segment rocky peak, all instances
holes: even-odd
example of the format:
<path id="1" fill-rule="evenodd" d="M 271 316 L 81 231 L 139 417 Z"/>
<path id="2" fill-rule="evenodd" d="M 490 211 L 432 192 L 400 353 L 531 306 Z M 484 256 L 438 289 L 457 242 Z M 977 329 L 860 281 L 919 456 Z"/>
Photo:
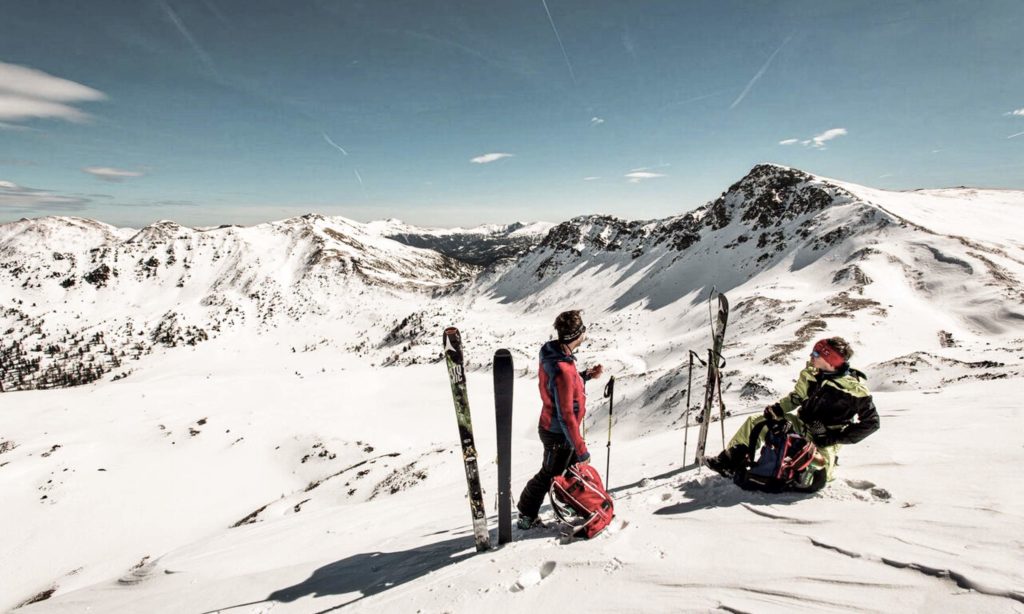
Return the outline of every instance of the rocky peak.
<path id="1" fill-rule="evenodd" d="M 734 184 L 717 199 L 707 206 L 706 224 L 716 231 L 733 222 L 738 214 L 739 219 L 755 231 L 780 226 L 803 215 L 816 213 L 836 204 L 845 204 L 857 200 L 854 195 L 842 188 L 823 179 L 799 170 L 773 164 L 758 164 L 744 177 Z"/>
<path id="2" fill-rule="evenodd" d="M 160 220 L 143 228 L 126 242 L 130 244 L 151 243 L 162 243 L 170 241 L 180 237 L 185 232 L 191 232 L 190 228 L 187 230 L 175 222 L 168 220 Z"/>

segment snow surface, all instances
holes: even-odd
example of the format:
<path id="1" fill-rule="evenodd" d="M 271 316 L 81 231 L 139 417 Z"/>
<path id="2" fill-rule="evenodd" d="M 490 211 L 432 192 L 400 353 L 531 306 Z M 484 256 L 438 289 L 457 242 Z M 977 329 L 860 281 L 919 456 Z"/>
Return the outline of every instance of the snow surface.
<path id="1" fill-rule="evenodd" d="M 199 304 L 213 289 L 238 309 L 209 339 L 195 345 L 153 346 L 150 353 L 88 386 L 0 394 L 0 525 L 9 528 L 0 544 L 0 610 L 51 594 L 17 612 L 512 612 L 571 607 L 583 611 L 885 611 L 1024 612 L 1024 499 L 1020 487 L 1024 338 L 1021 293 L 1024 257 L 1016 227 L 1024 202 L 1019 193 L 892 193 L 826 180 L 856 196 L 783 226 L 788 242 L 769 260 L 758 261 L 754 241 L 723 249 L 748 231 L 735 219 L 678 254 L 656 246 L 638 255 L 595 247 L 614 235 L 599 221 L 582 222 L 578 255 L 544 245 L 503 270 L 486 272 L 460 291 L 431 291 L 453 281 L 435 255 L 386 240 L 382 231 L 328 219 L 296 219 L 262 227 L 193 231 L 166 222 L 144 229 L 139 248 L 118 247 L 126 260 L 187 242 L 194 265 L 183 288 L 174 285 L 182 271 L 139 278 L 124 272 L 113 290 L 47 283 L 50 251 L 81 253 L 131 237 L 98 223 L 63 217 L 41 225 L 0 225 L 0 251 L 19 256 L 40 280 L 0 286 L 0 300 L 45 321 L 45 330 L 132 320 L 137 328 L 173 309 L 188 321 L 209 326 L 209 311 Z M 469 389 L 487 507 L 495 523 L 495 444 L 489 359 L 497 347 L 510 347 L 516 360 L 513 484 L 515 496 L 540 464 L 535 356 L 558 310 L 584 306 L 590 337 L 580 353 L 582 367 L 600 363 L 617 378 L 610 479 L 618 520 L 595 540 L 563 544 L 556 526 L 515 533 L 515 542 L 483 554 L 474 553 L 463 469 L 445 368 L 436 361 L 444 325 L 461 326 L 469 363 Z M 713 282 L 728 292 L 733 308 L 726 344 L 725 403 L 735 415 L 712 427 L 708 450 L 715 453 L 745 417 L 788 391 L 814 338 L 840 333 L 858 348 L 853 363 L 868 373 L 882 420 L 881 431 L 841 452 L 837 480 L 815 495 L 747 493 L 693 464 L 695 427 L 683 458 L 687 350 L 708 346 L 707 290 Z M 308 265 L 311 244 L 363 262 L 367 253 L 396 255 L 407 265 L 357 281 Z M 605 472 L 608 413 L 600 380 L 589 384 L 587 439 L 600 472 Z M 279 293 L 273 316 L 245 302 L 246 291 Z M 854 229 L 837 243 L 812 247 L 839 227 Z M 789 239 L 808 218 L 816 230 L 803 240 Z M 703 389 L 703 376 L 695 374 L 693 405 Z M 853 262 L 867 278 L 846 278 Z"/>

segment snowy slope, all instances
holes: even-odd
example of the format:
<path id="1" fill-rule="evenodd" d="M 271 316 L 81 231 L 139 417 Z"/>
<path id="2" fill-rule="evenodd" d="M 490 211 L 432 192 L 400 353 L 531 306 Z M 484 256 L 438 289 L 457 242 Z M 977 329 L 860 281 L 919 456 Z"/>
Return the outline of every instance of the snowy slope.
<path id="1" fill-rule="evenodd" d="M 0 394 L 0 525 L 23 529 L 0 545 L 0 610 L 40 597 L 17 612 L 318 612 L 347 604 L 354 611 L 519 611 L 556 605 L 598 611 L 1020 611 L 1024 598 L 1024 499 L 1016 488 L 1024 369 L 1023 249 L 1015 229 L 1024 197 L 1000 191 L 883 192 L 772 165 L 760 165 L 705 208 L 665 220 L 633 222 L 591 215 L 555 226 L 534 249 L 485 271 L 385 238 L 393 222 L 362 225 L 313 216 L 249 228 L 188 230 L 167 222 L 131 232 L 68 217 L 0 225 L 0 305 L 30 356 L 46 356 L 46 343 L 89 348 L 82 356 L 142 345 L 90 386 Z M 443 326 L 461 326 L 470 370 L 470 393 L 489 511 L 495 510 L 489 361 L 498 346 L 512 349 L 517 369 L 513 488 L 516 493 L 537 468 L 535 354 L 558 310 L 583 306 L 590 339 L 579 355 L 584 367 L 600 362 L 617 378 L 611 476 L 621 523 L 594 542 L 560 545 L 556 529 L 532 531 L 499 551 L 475 556 L 447 377 L 437 358 Z M 752 495 L 683 463 L 686 351 L 708 346 L 707 294 L 712 284 L 727 292 L 733 307 L 725 352 L 726 432 L 788 390 L 814 338 L 839 333 L 853 342 L 882 414 L 882 431 L 842 452 L 838 481 L 812 497 Z M 598 381 L 589 385 L 588 441 L 603 474 L 608 411 Z M 100 262 L 119 270 L 102 285 L 83 280 Z M 720 427 L 712 425 L 709 451 L 721 449 Z M 704 382 L 695 374 L 694 404 Z"/>
<path id="2" fill-rule="evenodd" d="M 406 225 L 397 220 L 371 223 L 367 226 L 387 237 L 408 245 L 434 250 L 442 254 L 476 265 L 487 266 L 520 256 L 535 247 L 555 224 L 536 222 L 530 224 L 516 223 L 505 225 L 490 224 L 471 228 L 423 228 Z"/>
<path id="3" fill-rule="evenodd" d="M 243 328 L 257 332 L 306 317 L 367 320 L 381 318 L 380 303 L 400 303 L 403 298 L 445 289 L 469 279 L 477 268 L 431 251 L 406 246 L 367 230 L 363 225 L 344 219 L 311 215 L 248 228 L 230 227 L 197 231 L 165 220 L 138 231 L 116 230 L 105 225 L 74 218 L 44 218 L 0 226 L 0 323 L 6 331 L 0 362 L 0 379 L 7 390 L 90 382 L 110 371 L 126 372 L 129 363 L 162 346 L 196 345 L 228 329 Z"/>

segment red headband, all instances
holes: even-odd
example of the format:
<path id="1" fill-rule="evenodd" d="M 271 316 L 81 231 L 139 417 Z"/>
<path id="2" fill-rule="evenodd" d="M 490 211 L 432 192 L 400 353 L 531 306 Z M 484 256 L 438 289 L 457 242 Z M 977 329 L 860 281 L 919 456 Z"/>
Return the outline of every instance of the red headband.
<path id="1" fill-rule="evenodd" d="M 829 343 L 827 339 L 821 339 L 814 345 L 813 350 L 830 365 L 833 369 L 837 369 L 845 363 L 846 359 Z"/>

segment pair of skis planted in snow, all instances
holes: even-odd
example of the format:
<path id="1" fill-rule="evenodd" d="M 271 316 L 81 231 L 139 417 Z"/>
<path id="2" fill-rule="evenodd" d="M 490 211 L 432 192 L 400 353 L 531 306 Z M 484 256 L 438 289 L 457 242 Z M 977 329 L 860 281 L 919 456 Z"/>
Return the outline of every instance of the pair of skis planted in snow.
<path id="1" fill-rule="evenodd" d="M 729 304 L 725 294 L 717 293 L 717 311 L 712 314 L 712 347 L 708 351 L 708 359 L 706 363 L 691 349 L 689 356 L 689 361 L 686 410 L 684 416 L 684 458 L 686 453 L 689 425 L 690 403 L 690 394 L 692 379 L 693 361 L 695 357 L 703 365 L 707 365 L 707 373 L 703 408 L 697 419 L 700 424 L 695 461 L 698 466 L 704 466 L 705 450 L 709 427 L 712 417 L 712 411 L 716 395 L 720 412 L 719 420 L 721 424 L 723 444 L 724 447 L 724 422 L 726 412 L 721 393 L 721 369 L 725 364 L 722 354 L 725 332 L 729 311 Z"/>
<path id="2" fill-rule="evenodd" d="M 470 499 L 474 535 L 477 551 L 483 551 L 491 547 L 480 479 L 466 384 L 461 336 L 457 328 L 451 327 L 443 331 L 444 351 L 455 408 Z M 498 453 L 498 479 L 499 545 L 511 541 L 511 445 L 513 382 L 514 378 L 512 356 L 508 350 L 500 349 L 495 353 L 493 369 Z"/>
<path id="3" fill-rule="evenodd" d="M 444 353 L 450 381 L 462 448 L 477 550 L 481 552 L 490 548 L 490 541 L 478 466 L 478 455 L 475 445 L 466 383 L 461 335 L 456 327 L 448 327 L 443 333 Z M 508 543 L 512 539 L 511 441 L 514 373 L 511 353 L 506 349 L 498 349 L 494 355 L 493 375 L 498 455 L 498 544 Z M 606 486 L 610 469 L 611 438 L 614 379 L 613 375 L 605 387 L 604 396 L 609 399 L 609 414 L 606 476 Z"/>

